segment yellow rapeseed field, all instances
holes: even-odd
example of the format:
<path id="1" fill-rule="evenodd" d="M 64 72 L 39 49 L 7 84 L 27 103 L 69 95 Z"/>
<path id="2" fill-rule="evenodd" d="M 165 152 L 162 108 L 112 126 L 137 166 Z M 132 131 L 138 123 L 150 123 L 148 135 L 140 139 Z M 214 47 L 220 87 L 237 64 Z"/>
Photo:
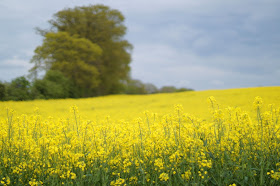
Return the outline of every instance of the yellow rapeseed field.
<path id="1" fill-rule="evenodd" d="M 280 185 L 280 179 L 280 87 L 263 87 L 257 88 L 199 91 L 166 94 L 144 95 L 117 95 L 85 99 L 41 100 L 18 102 L 0 102 L 0 185 Z"/>
<path id="2" fill-rule="evenodd" d="M 41 100 L 17 102 L 12 101 L 4 102 L 0 102 L 0 117 L 6 117 L 5 108 L 13 109 L 18 115 L 23 114 L 28 114 L 26 115 L 34 114 L 34 110 L 38 110 L 39 114 L 44 118 L 50 116 L 55 118 L 68 117 L 69 115 L 69 107 L 76 105 L 79 109 L 80 113 L 85 119 L 96 120 L 103 119 L 108 116 L 115 120 L 119 120 L 123 119 L 127 121 L 139 117 L 143 117 L 143 112 L 147 110 L 158 114 L 163 115 L 173 111 L 174 105 L 181 104 L 183 107 L 185 112 L 201 118 L 210 118 L 211 114 L 209 111 L 209 106 L 206 100 L 211 96 L 215 97 L 219 103 L 224 107 L 228 106 L 237 107 L 250 112 L 254 112 L 252 109 L 252 103 L 255 97 L 259 96 L 263 98 L 266 104 L 270 104 L 273 103 L 280 106 L 280 87 L 263 87 L 261 88 L 231 89 L 223 90 L 194 91 L 168 94 L 140 95 L 116 95 L 101 97 L 81 99 L 51 100 Z"/>

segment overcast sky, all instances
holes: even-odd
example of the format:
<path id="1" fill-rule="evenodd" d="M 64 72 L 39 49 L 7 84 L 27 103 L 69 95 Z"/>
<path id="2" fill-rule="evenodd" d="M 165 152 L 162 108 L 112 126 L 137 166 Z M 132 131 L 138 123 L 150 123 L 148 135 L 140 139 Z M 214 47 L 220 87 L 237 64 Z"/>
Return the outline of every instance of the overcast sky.
<path id="1" fill-rule="evenodd" d="M 126 19 L 124 24 L 128 27 L 126 38 L 134 47 L 132 54 L 131 70 L 131 76 L 146 83 L 152 83 L 159 87 L 166 85 L 173 85 L 177 87 L 186 87 L 198 90 L 264 86 L 280 86 L 280 0 L 274 0 L 178 0 L 95 0 L 14 0 L 0 0 L 0 81 L 8 81 L 22 75 L 27 75 L 29 70 L 32 66 L 29 62 L 36 47 L 42 44 L 42 37 L 36 34 L 34 27 L 49 28 L 47 21 L 51 19 L 53 14 L 65 8 L 93 4 L 103 4 L 122 12 Z"/>

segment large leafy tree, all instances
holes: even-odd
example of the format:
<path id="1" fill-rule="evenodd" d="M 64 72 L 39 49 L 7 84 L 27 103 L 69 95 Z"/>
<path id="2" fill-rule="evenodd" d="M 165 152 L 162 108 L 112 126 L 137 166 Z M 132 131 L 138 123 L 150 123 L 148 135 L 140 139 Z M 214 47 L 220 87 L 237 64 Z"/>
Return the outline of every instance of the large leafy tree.
<path id="1" fill-rule="evenodd" d="M 97 68 L 100 62 L 99 59 L 102 53 L 101 48 L 87 39 L 78 37 L 77 35 L 70 36 L 67 32 L 50 32 L 45 34 L 45 38 L 42 46 L 36 47 L 35 54 L 31 60 L 34 64 L 34 66 L 31 70 L 35 76 L 38 69 L 49 70 L 56 70 L 62 72 L 64 76 L 72 80 L 74 84 L 81 92 L 80 96 L 86 97 L 87 96 L 91 96 L 91 92 L 97 87 L 100 81 L 99 75 L 98 68 Z"/>
<path id="2" fill-rule="evenodd" d="M 42 36 L 46 38 L 50 37 L 49 33 L 68 33 L 70 37 L 83 38 L 99 46 L 102 50 L 102 54 L 99 59 L 94 61 L 94 63 L 88 63 L 86 59 L 80 60 L 96 68 L 99 74 L 99 83 L 95 88 L 95 93 L 100 95 L 116 93 L 120 92 L 123 87 L 123 83 L 129 79 L 129 75 L 130 69 L 129 64 L 131 60 L 130 52 L 133 46 L 126 40 L 123 38 L 126 32 L 126 28 L 123 23 L 124 21 L 124 16 L 117 10 L 115 10 L 103 5 L 93 5 L 91 6 L 85 6 L 66 9 L 58 12 L 54 15 L 52 20 L 49 21 L 51 28 L 46 30 L 38 29 Z M 39 62 L 45 54 L 45 52 L 40 53 L 38 49 L 35 53 L 38 55 L 34 58 L 33 62 L 40 64 Z M 61 64 L 67 61 L 62 58 L 56 61 L 58 66 L 63 66 L 63 69 L 72 68 L 65 64 Z M 50 68 L 57 70 L 61 70 L 55 65 Z M 48 66 L 49 61 L 44 59 L 43 63 Z M 40 65 L 34 65 L 35 69 L 39 69 Z M 78 72 L 79 68 L 84 69 L 82 64 L 77 70 Z M 83 84 L 82 79 L 78 84 Z"/>

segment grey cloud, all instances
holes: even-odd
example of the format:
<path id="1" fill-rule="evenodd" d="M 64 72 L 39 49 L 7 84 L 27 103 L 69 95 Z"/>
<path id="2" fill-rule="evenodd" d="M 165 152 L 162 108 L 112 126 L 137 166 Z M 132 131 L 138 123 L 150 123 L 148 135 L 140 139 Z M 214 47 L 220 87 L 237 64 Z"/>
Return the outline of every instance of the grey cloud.
<path id="1" fill-rule="evenodd" d="M 184 53 L 179 51 L 175 48 L 158 45 L 142 45 L 135 49 L 137 51 L 134 55 L 135 59 L 132 68 L 132 76 L 138 78 L 146 82 L 150 82 L 162 86 L 168 84 L 172 84 L 178 86 L 182 86 L 182 82 L 185 81 L 185 86 L 197 89 L 198 90 L 216 88 L 232 88 L 241 86 L 244 87 L 248 86 L 271 85 L 277 85 L 278 79 L 280 78 L 279 74 L 280 64 L 277 60 L 278 59 L 258 58 L 253 59 L 249 57 L 246 58 L 237 56 L 228 58 L 222 54 L 219 56 L 200 56 L 195 53 L 188 52 Z"/>

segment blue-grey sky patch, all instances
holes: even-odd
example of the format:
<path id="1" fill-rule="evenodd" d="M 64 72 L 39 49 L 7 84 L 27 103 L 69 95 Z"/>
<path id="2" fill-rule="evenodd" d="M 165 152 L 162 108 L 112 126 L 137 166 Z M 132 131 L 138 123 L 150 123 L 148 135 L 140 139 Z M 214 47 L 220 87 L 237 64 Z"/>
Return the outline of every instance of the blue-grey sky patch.
<path id="1" fill-rule="evenodd" d="M 123 0 L 62 0 L 58 1 L 28 0 L 24 1 L 16 0 L 0 0 L 0 81 L 9 81 L 18 76 L 27 75 L 29 70 L 32 66 L 29 62 L 36 47 L 42 44 L 42 38 L 35 31 L 34 27 L 48 28 L 48 22 L 56 12 L 65 8 L 93 4 L 104 4 L 121 11 L 126 18 L 125 23 L 128 29 L 125 38 L 133 44 L 134 48 L 132 53 L 131 72 L 132 77 L 147 83 L 152 83 L 159 87 L 166 85 L 173 85 L 177 87 L 186 87 L 198 90 L 262 86 L 280 86 L 280 79 L 280 4 L 280 0 L 239 0 L 231 1 L 215 0 L 211 1 L 203 0 L 156 0 L 152 1 L 142 0 L 135 0 L 131 1 Z"/>

